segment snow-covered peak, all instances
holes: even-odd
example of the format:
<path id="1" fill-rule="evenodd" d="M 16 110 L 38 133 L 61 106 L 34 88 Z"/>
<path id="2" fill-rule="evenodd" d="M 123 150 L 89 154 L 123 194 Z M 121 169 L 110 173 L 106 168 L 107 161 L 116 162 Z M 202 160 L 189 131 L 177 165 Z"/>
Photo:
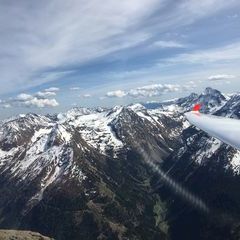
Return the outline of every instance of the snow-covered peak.
<path id="1" fill-rule="evenodd" d="M 110 111 L 113 113 L 114 111 L 116 114 L 120 112 L 123 108 L 123 106 L 119 105 L 114 106 Z"/>
<path id="2" fill-rule="evenodd" d="M 221 92 L 217 90 L 210 87 L 208 87 L 206 88 L 205 89 L 203 93 L 203 95 L 220 96 L 223 94 L 219 93 Z"/>
<path id="3" fill-rule="evenodd" d="M 99 150 L 104 154 L 110 149 L 114 149 L 116 151 L 123 146 L 122 142 L 117 139 L 114 133 L 111 128 L 111 123 L 119 114 L 122 111 L 123 107 L 117 106 L 109 111 L 99 112 L 92 113 L 87 115 L 78 116 L 73 120 L 69 122 L 70 125 L 78 129 L 78 131 L 84 140 L 93 147 Z"/>
<path id="4" fill-rule="evenodd" d="M 61 122 L 63 122 L 67 120 L 72 120 L 79 116 L 87 115 L 93 113 L 94 111 L 94 110 L 87 108 L 85 108 L 75 107 L 71 109 L 65 113 L 59 113 L 57 116 L 58 120 Z"/>
<path id="5" fill-rule="evenodd" d="M 225 116 L 238 119 L 240 118 L 240 94 L 238 93 L 231 95 L 230 99 L 216 112 L 217 114 L 218 115 Z"/>
<path id="6" fill-rule="evenodd" d="M 181 109 L 177 109 L 183 112 L 190 111 L 193 107 L 195 104 L 199 103 L 202 105 L 201 110 L 202 112 L 207 113 L 213 113 L 215 112 L 225 104 L 227 100 L 222 93 L 215 89 L 209 87 L 205 89 L 203 93 L 199 95 L 195 93 L 191 93 L 190 95 L 186 97 L 180 98 L 175 102 L 177 105 L 181 107 Z"/>
<path id="7" fill-rule="evenodd" d="M 48 118 L 47 117 L 35 114 L 28 114 L 24 116 L 16 118 L 12 120 L 6 121 L 0 126 L 0 147 L 2 147 L 2 149 L 10 149 L 14 147 L 24 145 L 34 134 L 34 132 L 40 128 L 45 127 L 51 126 L 53 125 L 52 121 Z"/>
<path id="8" fill-rule="evenodd" d="M 219 91 L 215 89 L 213 89 L 209 87 L 207 87 L 203 93 L 199 96 L 199 101 L 201 101 L 201 100 L 205 103 L 207 103 L 207 101 L 215 101 L 217 103 L 221 103 L 221 102 L 226 100 L 226 99 L 223 94 Z"/>
<path id="9" fill-rule="evenodd" d="M 139 111 L 146 110 L 146 109 L 142 104 L 138 103 L 130 105 L 129 104 L 128 108 L 134 111 Z"/>
<path id="10" fill-rule="evenodd" d="M 209 87 L 205 89 L 205 90 L 199 97 L 197 101 L 202 105 L 202 112 L 209 113 L 213 113 L 215 112 L 223 106 L 226 102 L 227 101 L 223 94 L 221 94 L 221 92 L 215 89 Z"/>
<path id="11" fill-rule="evenodd" d="M 72 137 L 72 135 L 69 129 L 65 128 L 67 127 L 62 124 L 58 124 L 58 123 L 54 125 L 54 126 L 49 134 L 48 140 L 48 144 L 49 146 L 56 145 L 65 144 L 69 143 Z"/>

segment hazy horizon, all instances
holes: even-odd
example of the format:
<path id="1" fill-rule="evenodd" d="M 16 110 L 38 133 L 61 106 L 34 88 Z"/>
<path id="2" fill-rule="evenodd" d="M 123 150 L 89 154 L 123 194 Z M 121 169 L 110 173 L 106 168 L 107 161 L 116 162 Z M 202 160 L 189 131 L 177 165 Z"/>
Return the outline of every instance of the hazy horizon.
<path id="1" fill-rule="evenodd" d="M 80 104 L 73 105 L 65 108 L 60 111 L 57 111 L 56 108 L 40 108 L 36 109 L 39 111 L 35 111 L 30 107 L 29 107 L 22 112 L 14 113 L 8 112 L 4 118 L 1 114 L 0 119 L 1 120 L 5 120 L 9 118 L 18 116 L 22 114 L 24 115 L 27 114 L 33 114 L 48 115 L 53 115 L 61 113 L 64 113 L 72 109 L 77 108 L 84 108 L 95 109 L 99 107 L 109 109 L 116 106 L 127 106 L 133 104 L 137 104 L 156 103 L 161 103 L 161 102 L 174 100 L 182 97 L 186 97 L 190 95 L 192 93 L 197 93 L 199 94 L 204 92 L 204 91 L 207 87 L 201 91 L 193 91 L 190 93 L 186 93 L 180 96 L 174 97 L 170 97 L 165 99 L 159 100 L 161 99 L 156 98 L 153 100 L 145 100 L 135 99 L 135 101 L 125 103 L 104 105 L 88 106 L 83 106 Z M 234 94 L 238 93 L 238 91 L 233 91 L 235 92 L 221 92 L 223 95 Z M 214 88 L 212 88 L 218 90 L 220 89 Z"/>

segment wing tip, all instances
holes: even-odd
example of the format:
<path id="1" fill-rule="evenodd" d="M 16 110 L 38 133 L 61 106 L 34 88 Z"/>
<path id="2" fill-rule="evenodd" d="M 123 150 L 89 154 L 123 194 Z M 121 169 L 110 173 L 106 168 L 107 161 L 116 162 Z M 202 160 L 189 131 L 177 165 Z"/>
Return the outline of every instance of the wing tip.
<path id="1" fill-rule="evenodd" d="M 192 111 L 197 112 L 199 112 L 201 108 L 201 104 L 200 103 L 196 103 L 198 104 L 195 104 L 192 110 Z"/>

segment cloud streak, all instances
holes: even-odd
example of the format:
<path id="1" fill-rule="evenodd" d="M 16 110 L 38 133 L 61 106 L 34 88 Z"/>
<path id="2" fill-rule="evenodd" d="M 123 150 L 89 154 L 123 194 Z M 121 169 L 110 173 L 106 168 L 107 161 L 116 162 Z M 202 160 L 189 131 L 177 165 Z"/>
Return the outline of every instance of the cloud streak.
<path id="1" fill-rule="evenodd" d="M 233 75 L 223 74 L 219 74 L 217 75 L 212 75 L 208 77 L 208 80 L 215 81 L 223 80 L 227 80 L 235 78 L 235 76 Z"/>
<path id="2" fill-rule="evenodd" d="M 75 91 L 80 90 L 80 87 L 71 87 L 69 88 L 71 91 Z"/>
<path id="3" fill-rule="evenodd" d="M 169 59 L 163 60 L 167 63 L 178 64 L 184 64 L 182 63 L 189 64 L 206 64 L 220 62 L 226 62 L 240 60 L 240 42 L 235 42 L 235 43 L 220 47 L 211 49 L 202 50 L 198 50 L 191 53 L 186 53 L 180 54 L 172 58 L 167 58 Z"/>
<path id="4" fill-rule="evenodd" d="M 49 91 L 45 91 L 43 92 L 39 91 L 36 95 L 40 98 L 44 98 L 54 96 L 57 94 L 54 92 Z"/>
<path id="5" fill-rule="evenodd" d="M 152 97 L 160 96 L 166 93 L 177 92 L 181 90 L 181 88 L 179 85 L 175 84 L 150 84 L 152 85 L 148 85 L 141 87 L 135 88 L 128 91 L 119 90 L 107 92 L 106 95 L 106 97 L 112 97 L 121 98 L 126 96 L 135 98 Z"/>
<path id="6" fill-rule="evenodd" d="M 147 42 L 151 45 L 151 39 L 155 39 L 161 34 L 177 28 L 189 25 L 202 18 L 210 16 L 224 9 L 232 8 L 239 2 L 235 0 L 224 1 L 220 0 L 208 0 L 198 1 L 192 0 L 174 1 L 174 8 L 173 1 L 157 0 L 124 0 L 120 1 L 106 0 L 103 5 L 99 0 L 80 1 L 72 0 L 67 1 L 61 0 L 51 0 L 46 4 L 36 0 L 29 5 L 29 1 L 16 1 L 14 4 L 0 3 L 0 27 L 1 31 L 0 42 L 0 77 L 2 86 L 0 90 L 0 93 L 8 93 L 12 91 L 16 91 L 16 87 L 23 89 L 44 84 L 53 81 L 64 79 L 71 71 L 64 71 L 63 69 L 78 67 L 86 64 L 90 62 L 117 52 L 125 51 Z M 183 48 L 182 44 L 172 40 L 164 41 L 155 41 L 156 46 L 163 48 Z"/>
<path id="7" fill-rule="evenodd" d="M 89 98 L 93 96 L 90 94 L 85 94 L 81 97 L 85 98 Z"/>
<path id="8" fill-rule="evenodd" d="M 187 46 L 179 42 L 173 41 L 157 41 L 153 43 L 153 46 L 161 48 L 184 48 Z"/>
<path id="9" fill-rule="evenodd" d="M 120 98 L 125 96 L 128 94 L 124 91 L 120 90 L 117 90 L 113 91 L 107 92 L 106 96 L 109 97 L 119 97 Z"/>
<path id="10" fill-rule="evenodd" d="M 60 89 L 56 87 L 51 87 L 44 90 L 46 92 L 58 92 Z"/>

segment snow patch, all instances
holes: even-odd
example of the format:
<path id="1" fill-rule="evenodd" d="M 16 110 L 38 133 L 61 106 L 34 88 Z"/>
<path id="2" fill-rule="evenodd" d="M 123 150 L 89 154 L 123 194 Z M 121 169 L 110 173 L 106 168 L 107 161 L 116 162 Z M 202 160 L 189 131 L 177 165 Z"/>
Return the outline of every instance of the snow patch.
<path id="1" fill-rule="evenodd" d="M 118 115 L 121 111 L 123 107 L 115 107 L 112 111 L 108 112 L 104 112 L 91 114 L 80 116 L 76 119 L 74 121 L 70 122 L 70 125 L 74 125 L 73 126 L 78 128 L 81 135 L 85 141 L 95 148 L 99 149 L 101 153 L 106 154 L 106 150 L 111 147 L 116 151 L 123 147 L 123 143 L 119 140 L 117 139 L 115 135 L 112 131 L 110 124 Z"/>
<path id="2" fill-rule="evenodd" d="M 237 151 L 235 155 L 233 157 L 230 162 L 230 164 L 235 173 L 240 174 L 240 151 Z"/>

